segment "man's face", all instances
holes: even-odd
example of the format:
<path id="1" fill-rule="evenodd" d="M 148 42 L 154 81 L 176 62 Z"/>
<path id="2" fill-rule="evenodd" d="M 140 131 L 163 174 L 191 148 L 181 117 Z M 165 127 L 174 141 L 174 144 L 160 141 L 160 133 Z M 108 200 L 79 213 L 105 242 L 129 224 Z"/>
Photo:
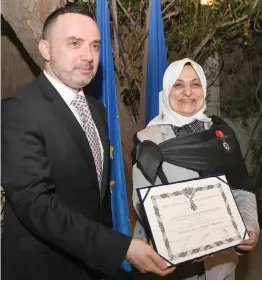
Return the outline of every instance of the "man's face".
<path id="1" fill-rule="evenodd" d="M 69 87 L 76 91 L 90 83 L 90 82 L 94 77 L 97 71 L 99 62 L 100 34 L 97 25 L 92 19 L 87 16 L 73 13 L 67 13 L 69 14 L 60 15 L 51 27 L 49 31 L 47 40 L 49 44 L 49 64 L 49 72 L 55 78 Z"/>

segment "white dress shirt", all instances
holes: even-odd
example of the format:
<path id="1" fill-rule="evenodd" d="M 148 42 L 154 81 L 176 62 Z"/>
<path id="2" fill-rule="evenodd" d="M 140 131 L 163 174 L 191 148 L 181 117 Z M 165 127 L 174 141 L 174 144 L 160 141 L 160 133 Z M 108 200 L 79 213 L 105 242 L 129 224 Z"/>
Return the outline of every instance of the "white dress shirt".
<path id="1" fill-rule="evenodd" d="M 60 82 L 55 79 L 44 70 L 43 74 L 44 73 L 46 77 L 55 88 L 58 92 L 64 101 L 70 109 L 81 126 L 81 121 L 78 113 L 75 107 L 71 104 L 76 94 L 75 92 L 64 84 Z M 96 132 L 97 132 L 99 140 L 101 153 L 102 162 L 103 164 L 103 154 L 104 152 L 101 140 L 96 126 L 94 122 Z M 82 89 L 77 93 L 84 96 L 83 90 Z"/>

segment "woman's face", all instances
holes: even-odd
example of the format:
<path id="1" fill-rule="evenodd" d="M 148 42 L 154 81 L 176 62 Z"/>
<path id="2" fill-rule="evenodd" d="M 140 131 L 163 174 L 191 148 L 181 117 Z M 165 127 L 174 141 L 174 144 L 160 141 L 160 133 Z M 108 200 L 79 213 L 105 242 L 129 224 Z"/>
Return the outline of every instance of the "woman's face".
<path id="1" fill-rule="evenodd" d="M 170 105 L 175 112 L 184 116 L 191 116 L 195 114 L 203 107 L 204 103 L 204 94 L 201 82 L 196 72 L 191 65 L 185 65 L 182 72 L 180 76 L 175 83 L 172 88 L 169 95 L 169 101 Z"/>

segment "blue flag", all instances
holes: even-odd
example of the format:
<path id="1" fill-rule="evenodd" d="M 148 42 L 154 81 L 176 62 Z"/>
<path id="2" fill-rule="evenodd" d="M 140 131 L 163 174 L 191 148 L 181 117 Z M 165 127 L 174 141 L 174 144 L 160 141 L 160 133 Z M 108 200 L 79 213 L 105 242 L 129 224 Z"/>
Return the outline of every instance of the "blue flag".
<path id="1" fill-rule="evenodd" d="M 110 150 L 110 172 L 111 204 L 113 225 L 113 229 L 126 235 L 131 236 L 130 227 L 130 223 L 126 187 L 123 160 L 121 140 L 118 111 L 114 69 L 113 62 L 111 42 L 108 5 L 107 0 L 97 0 L 96 3 L 97 7 L 96 8 L 97 23 L 100 30 L 101 37 L 100 60 L 100 79 L 99 83 L 102 83 L 100 100 L 105 104 L 107 113 L 107 119 L 109 128 Z M 125 260 L 121 265 L 121 269 L 130 273 L 131 269 L 130 264 Z"/>
<path id="2" fill-rule="evenodd" d="M 164 35 L 162 15 L 161 12 L 161 0 L 151 0 L 150 3 L 150 22 L 149 29 L 148 46 L 147 69 L 147 75 L 146 98 L 146 124 L 154 118 L 159 112 L 159 92 L 162 91 L 162 82 L 164 73 L 167 67 L 167 54 Z"/>

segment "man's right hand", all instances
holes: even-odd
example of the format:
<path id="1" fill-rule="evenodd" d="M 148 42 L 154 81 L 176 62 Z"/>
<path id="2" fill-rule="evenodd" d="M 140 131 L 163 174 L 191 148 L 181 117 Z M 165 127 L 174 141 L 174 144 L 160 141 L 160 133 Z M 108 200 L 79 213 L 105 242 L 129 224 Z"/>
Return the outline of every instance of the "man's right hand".
<path id="1" fill-rule="evenodd" d="M 127 252 L 126 259 L 141 272 L 143 273 L 150 272 L 163 276 L 167 275 L 171 273 L 175 270 L 175 267 L 174 267 L 167 269 L 166 261 L 155 252 L 152 247 L 151 247 L 146 243 L 141 240 L 137 239 L 132 239 L 131 243 Z"/>

